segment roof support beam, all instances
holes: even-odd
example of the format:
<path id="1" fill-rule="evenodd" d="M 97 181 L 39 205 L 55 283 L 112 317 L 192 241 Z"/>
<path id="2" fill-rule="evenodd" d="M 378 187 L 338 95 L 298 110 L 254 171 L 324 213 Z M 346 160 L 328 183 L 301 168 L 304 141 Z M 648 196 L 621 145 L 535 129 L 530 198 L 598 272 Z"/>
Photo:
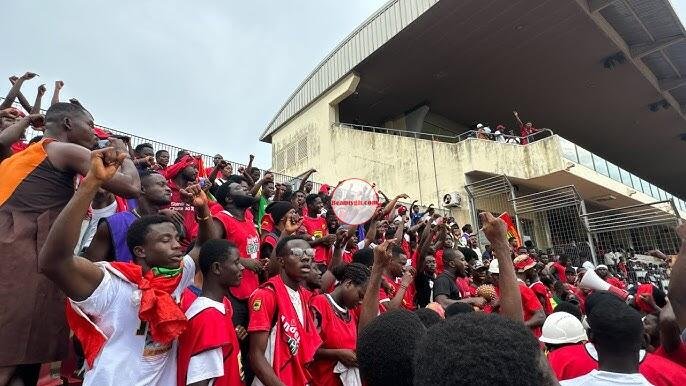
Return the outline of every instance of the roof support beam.
<path id="1" fill-rule="evenodd" d="M 635 59 L 639 59 L 665 48 L 675 43 L 686 40 L 686 36 L 682 35 L 657 40 L 651 43 L 638 44 L 630 46 L 630 51 L 631 57 Z"/>
<path id="2" fill-rule="evenodd" d="M 684 85 L 686 85 L 686 78 L 684 77 L 679 77 L 677 78 L 667 78 L 659 80 L 659 84 L 661 91 L 665 92 L 673 90 Z"/>
<path id="3" fill-rule="evenodd" d="M 588 4 L 589 12 L 593 13 L 598 12 L 603 9 L 609 6 L 618 0 L 588 0 Z"/>

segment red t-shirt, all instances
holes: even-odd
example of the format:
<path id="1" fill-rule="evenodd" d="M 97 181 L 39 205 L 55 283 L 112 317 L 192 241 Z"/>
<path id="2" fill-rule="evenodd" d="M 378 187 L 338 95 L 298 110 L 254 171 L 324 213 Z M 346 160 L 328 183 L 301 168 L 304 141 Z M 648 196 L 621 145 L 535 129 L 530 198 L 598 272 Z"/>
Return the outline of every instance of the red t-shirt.
<path id="1" fill-rule="evenodd" d="M 214 167 L 208 167 L 206 168 L 205 169 L 205 173 L 207 177 L 209 177 L 214 169 Z M 219 170 L 216 176 L 217 179 L 222 178 L 224 177 L 222 172 L 223 171 Z"/>
<path id="2" fill-rule="evenodd" d="M 343 315 L 339 310 L 335 309 L 327 295 L 317 295 L 311 299 L 310 306 L 315 322 L 318 326 L 319 333 L 322 340 L 321 348 L 332 349 L 343 349 L 356 350 L 357 328 L 357 316 L 352 312 L 348 311 L 347 315 Z M 339 375 L 332 372 L 338 360 L 326 359 L 317 359 L 310 365 L 310 372 L 312 376 L 312 386 L 338 386 L 342 385 Z"/>
<path id="3" fill-rule="evenodd" d="M 456 277 L 455 281 L 459 291 L 461 299 L 472 297 L 476 297 L 477 295 L 476 289 L 471 284 L 468 278 Z"/>
<path id="4" fill-rule="evenodd" d="M 562 281 L 563 283 L 567 283 L 566 276 L 566 267 L 561 264 L 558 262 L 554 262 L 552 267 L 556 272 L 558 276 L 558 280 Z"/>
<path id="5" fill-rule="evenodd" d="M 559 381 L 567 380 L 585 375 L 595 369 L 598 369 L 597 354 L 592 344 L 589 343 L 585 344 L 577 344 L 563 347 L 553 351 L 548 354 L 548 360 L 553 371 Z M 639 362 L 639 372 L 651 383 L 657 386 L 669 386 L 682 385 L 686 384 L 686 368 L 680 366 L 668 360 L 657 355 L 646 354 L 642 349 Z"/>
<path id="6" fill-rule="evenodd" d="M 434 255 L 436 262 L 436 274 L 437 276 L 441 274 L 444 270 L 444 266 L 443 257 L 444 252 L 442 248 L 434 253 Z"/>
<path id="7" fill-rule="evenodd" d="M 193 206 L 184 202 L 183 198 L 180 192 L 180 188 L 175 184 L 173 180 L 168 180 L 167 183 L 171 190 L 171 202 L 169 206 L 169 209 L 176 211 L 182 214 L 185 233 L 184 237 L 180 239 L 180 243 L 185 252 L 197 237 L 199 228 L 195 215 L 195 210 Z"/>
<path id="8" fill-rule="evenodd" d="M 178 348 L 177 380 L 179 385 L 186 385 L 189 363 L 191 358 L 206 351 L 221 348 L 224 361 L 224 375 L 214 379 L 213 385 L 220 386 L 244 386 L 243 373 L 240 348 L 232 320 L 232 310 L 230 302 L 225 298 L 223 299 L 224 313 L 213 305 L 211 300 L 200 296 L 184 311 L 188 319 L 188 325 L 183 334 L 179 337 Z"/>
<path id="9" fill-rule="evenodd" d="M 310 217 L 303 217 L 303 225 L 309 235 L 313 236 L 314 239 L 319 239 L 329 234 L 326 219 L 322 217 L 318 217 L 314 218 Z M 314 259 L 316 263 L 321 263 L 328 264 L 331 258 L 331 248 L 321 245 L 315 246 L 315 254 Z"/>
<path id="10" fill-rule="evenodd" d="M 275 324 L 278 315 L 276 295 L 275 291 L 264 287 L 260 287 L 252 293 L 249 303 L 249 322 L 248 333 L 261 332 L 269 332 L 274 328 L 281 328 Z M 282 367 L 279 371 L 279 378 L 286 386 L 300 386 L 304 384 L 303 377 L 311 381 L 311 376 L 307 367 L 306 363 L 302 363 L 301 355 L 296 355 L 291 357 L 286 366 Z M 288 344 L 284 339 L 278 339 L 279 335 L 277 334 L 275 351 L 271 354 L 273 359 L 277 350 L 281 352 L 289 351 Z M 304 296 L 300 296 L 303 308 L 303 318 L 307 320 L 309 311 L 308 301 L 311 299 L 306 291 Z M 318 346 L 321 342 L 317 336 L 317 342 L 313 342 L 305 341 L 305 336 L 301 336 L 300 345 L 314 345 Z M 303 350 L 302 346 L 297 350 Z M 266 356 L 271 355 L 267 353 Z"/>
<path id="11" fill-rule="evenodd" d="M 241 257 L 244 258 L 256 259 L 258 256 L 260 241 L 255 227 L 253 221 L 253 216 L 250 209 L 246 209 L 243 221 L 238 220 L 225 210 L 215 214 L 214 218 L 220 221 L 223 225 L 227 240 L 235 244 Z M 231 293 L 238 299 L 247 299 L 254 290 L 258 287 L 259 283 L 257 274 L 251 270 L 245 269 L 243 275 L 240 285 L 230 289 Z"/>
<path id="12" fill-rule="evenodd" d="M 385 281 L 389 283 L 391 287 L 390 290 L 385 289 L 383 285 L 380 288 L 379 292 L 380 312 L 386 312 L 387 310 L 386 306 L 380 303 L 383 303 L 389 301 L 393 299 L 400 288 L 400 279 L 396 280 L 384 274 Z M 407 288 L 401 304 L 402 307 L 408 310 L 414 310 L 414 286 L 413 284 Z"/>
<path id="13" fill-rule="evenodd" d="M 538 281 L 533 283 L 530 287 L 539 298 L 539 302 L 541 297 L 545 297 L 546 301 L 543 305 L 546 315 L 550 315 L 553 311 L 551 300 L 552 296 L 551 292 L 542 282 Z"/>
<path id="14" fill-rule="evenodd" d="M 679 346 L 675 351 L 671 353 L 667 353 L 661 345 L 653 354 L 665 358 L 685 368 L 686 368 L 686 344 L 682 341 Z"/>
<path id="15" fill-rule="evenodd" d="M 533 290 L 528 287 L 523 281 L 519 281 L 519 288 L 522 304 L 524 319 L 526 322 L 533 316 L 536 311 L 543 310 L 543 307 Z M 533 334 L 537 337 L 537 338 L 541 336 L 541 326 L 531 328 Z"/>
<path id="16" fill-rule="evenodd" d="M 605 281 L 609 284 L 614 286 L 620 289 L 625 289 L 625 285 L 622 281 L 615 277 L 607 277 L 607 278 Z"/>

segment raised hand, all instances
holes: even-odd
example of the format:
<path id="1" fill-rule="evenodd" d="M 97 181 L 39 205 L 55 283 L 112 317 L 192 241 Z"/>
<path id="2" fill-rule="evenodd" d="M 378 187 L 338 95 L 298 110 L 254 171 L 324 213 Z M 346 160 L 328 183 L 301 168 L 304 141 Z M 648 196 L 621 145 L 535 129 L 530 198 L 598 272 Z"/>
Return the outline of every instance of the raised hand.
<path id="1" fill-rule="evenodd" d="M 404 193 L 399 195 L 395 198 L 398 199 L 408 199 L 409 197 L 410 196 Z"/>
<path id="2" fill-rule="evenodd" d="M 64 82 L 60 80 L 56 81 L 55 82 L 55 89 L 57 90 L 61 90 L 64 86 Z"/>
<path id="3" fill-rule="evenodd" d="M 113 177 L 124 160 L 128 157 L 127 153 L 118 151 L 111 147 L 92 151 L 91 156 L 90 168 L 86 177 L 99 182 L 104 183 L 108 181 Z"/>
<path id="4" fill-rule="evenodd" d="M 16 109 L 12 107 L 11 107 L 1 110 L 0 111 L 0 118 L 4 117 L 8 118 L 12 118 L 14 119 L 18 118 L 20 114 L 19 110 Z"/>
<path id="5" fill-rule="evenodd" d="M 31 114 L 26 117 L 30 120 L 29 121 L 30 125 L 36 129 L 37 129 L 41 128 L 45 126 L 45 119 L 44 115 L 40 114 Z"/>
<path id="6" fill-rule="evenodd" d="M 284 231 L 288 234 L 295 234 L 302 225 L 303 221 L 302 217 L 301 219 L 297 214 L 291 214 L 287 219 L 285 223 L 285 226 Z"/>
<path id="7" fill-rule="evenodd" d="M 20 79 L 24 80 L 28 80 L 32 79 L 37 76 L 39 75 L 35 74 L 37 73 L 27 72 L 23 75 L 22 75 Z"/>
<path id="8" fill-rule="evenodd" d="M 401 281 L 401 285 L 408 286 L 412 283 L 416 274 L 416 270 L 413 267 L 409 266 L 403 268 L 403 275 Z"/>
<path id="9" fill-rule="evenodd" d="M 504 240 L 505 244 L 507 241 L 507 227 L 505 223 L 502 219 L 494 217 L 490 212 L 481 212 L 479 216 L 483 225 L 483 231 L 487 239 L 492 243 L 502 242 Z"/>
<path id="10" fill-rule="evenodd" d="M 15 76 L 11 76 L 9 77 L 9 81 L 10 81 L 13 86 L 14 84 L 18 79 L 19 81 L 19 77 Z"/>
<path id="11" fill-rule="evenodd" d="M 45 93 L 47 90 L 45 84 L 41 84 L 38 88 L 38 95 L 42 97 Z"/>
<path id="12" fill-rule="evenodd" d="M 199 184 L 188 185 L 185 189 L 180 189 L 180 192 L 185 202 L 191 205 L 196 208 L 202 207 L 208 204 L 208 199 L 205 193 Z"/>
<path id="13" fill-rule="evenodd" d="M 378 265 L 380 268 L 384 268 L 388 266 L 392 258 L 392 254 L 389 247 L 395 243 L 395 239 L 386 239 L 382 244 L 377 246 L 374 250 L 374 265 Z"/>
<path id="14" fill-rule="evenodd" d="M 273 182 L 274 180 L 274 175 L 271 173 L 266 173 L 264 177 L 265 182 Z"/>

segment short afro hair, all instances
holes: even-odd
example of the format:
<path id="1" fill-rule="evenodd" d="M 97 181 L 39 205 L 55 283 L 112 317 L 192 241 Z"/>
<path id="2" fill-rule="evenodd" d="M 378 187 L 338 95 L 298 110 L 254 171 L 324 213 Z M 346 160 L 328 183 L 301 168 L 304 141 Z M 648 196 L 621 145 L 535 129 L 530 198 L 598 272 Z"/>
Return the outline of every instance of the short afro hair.
<path id="1" fill-rule="evenodd" d="M 374 259 L 374 254 L 373 249 L 369 248 L 362 248 L 357 251 L 353 254 L 352 261 L 356 263 L 360 263 L 368 267 L 372 267 Z"/>
<path id="2" fill-rule="evenodd" d="M 149 226 L 164 223 L 171 223 L 179 232 L 178 226 L 169 218 L 163 215 L 146 215 L 139 218 L 130 225 L 127 231 L 126 240 L 129 250 L 134 257 L 134 247 L 141 246 L 145 243 L 145 239 L 149 231 Z"/>
<path id="3" fill-rule="evenodd" d="M 470 313 L 454 317 L 434 326 L 427 331 L 416 350 L 414 384 L 419 385 L 445 386 L 452 385 L 488 386 L 495 385 L 538 385 L 542 383 L 543 374 L 539 367 L 540 351 L 538 343 L 528 328 L 521 323 L 494 314 Z"/>
<path id="4" fill-rule="evenodd" d="M 287 247 L 288 242 L 292 241 L 293 240 L 302 240 L 302 237 L 301 237 L 297 235 L 289 235 L 279 240 L 276 246 L 275 251 L 275 256 L 278 257 L 286 257 L 290 251 L 288 249 L 288 245 Z"/>
<path id="5" fill-rule="evenodd" d="M 579 305 L 566 301 L 562 301 L 558 303 L 554 309 L 553 313 L 558 312 L 566 312 L 574 316 L 581 321 L 582 319 L 582 315 Z"/>
<path id="6" fill-rule="evenodd" d="M 416 348 L 426 331 L 419 317 L 415 313 L 405 310 L 394 310 L 379 315 L 360 331 L 357 340 L 357 356 L 361 377 L 368 386 L 382 386 L 386 385 L 403 386 L 411 386 L 414 375 L 414 369 L 411 364 L 413 360 Z"/>
<path id="7" fill-rule="evenodd" d="M 370 274 L 370 269 L 366 266 L 362 264 L 358 263 L 352 263 L 344 265 L 344 266 L 340 281 L 343 282 L 347 280 L 350 280 L 352 284 L 357 286 L 362 285 L 368 282 Z"/>
<path id="8" fill-rule="evenodd" d="M 152 150 L 154 150 L 154 148 L 152 144 L 150 143 L 143 143 L 138 145 L 134 148 L 134 152 L 138 154 L 140 154 L 140 153 L 143 149 L 148 148 Z"/>
<path id="9" fill-rule="evenodd" d="M 156 151 L 155 156 L 158 157 L 162 154 L 165 153 L 169 154 L 169 152 L 167 150 L 163 149 Z"/>
<path id="10" fill-rule="evenodd" d="M 592 341 L 599 351 L 617 355 L 627 355 L 633 352 L 638 353 L 642 344 L 642 336 L 644 328 L 641 316 L 639 312 L 629 306 L 619 298 L 614 295 L 608 294 L 597 294 L 605 297 L 599 301 L 592 299 L 596 294 L 592 294 L 588 299 L 592 302 L 592 306 L 588 312 L 587 319 L 591 332 L 590 340 Z"/>
<path id="11" fill-rule="evenodd" d="M 306 205 L 309 206 L 313 205 L 317 199 L 321 199 L 319 195 L 317 194 L 308 194 L 305 198 Z"/>
<path id="12" fill-rule="evenodd" d="M 226 200 L 230 193 L 230 186 L 232 183 L 236 183 L 240 184 L 247 181 L 243 176 L 235 175 L 230 175 L 227 179 L 222 185 L 217 188 L 214 195 L 218 203 L 222 205 L 222 206 L 226 204 Z"/>
<path id="13" fill-rule="evenodd" d="M 429 308 L 420 308 L 414 311 L 414 312 L 419 318 L 422 323 L 427 329 L 438 323 L 440 323 L 443 319 L 437 312 Z"/>
<path id="14" fill-rule="evenodd" d="M 466 303 L 456 302 L 449 305 L 445 310 L 445 315 L 446 319 L 462 314 L 474 312 L 473 307 Z"/>
<path id="15" fill-rule="evenodd" d="M 237 250 L 236 245 L 224 239 L 214 239 L 208 241 L 202 245 L 199 254 L 199 264 L 201 272 L 205 275 L 208 273 L 211 267 L 214 262 L 224 263 L 228 259 L 231 250 Z"/>
<path id="16" fill-rule="evenodd" d="M 46 112 L 45 117 L 46 125 L 51 124 L 61 124 L 65 118 L 69 118 L 73 117 L 78 114 L 84 114 L 90 117 L 90 113 L 78 104 L 67 102 L 59 102 L 50 106 Z"/>

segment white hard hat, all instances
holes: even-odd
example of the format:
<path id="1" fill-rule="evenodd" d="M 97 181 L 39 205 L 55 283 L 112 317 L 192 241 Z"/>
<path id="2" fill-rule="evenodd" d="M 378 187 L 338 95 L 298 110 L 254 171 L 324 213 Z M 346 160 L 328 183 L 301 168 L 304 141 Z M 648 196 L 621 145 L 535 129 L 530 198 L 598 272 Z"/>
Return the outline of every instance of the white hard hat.
<path id="1" fill-rule="evenodd" d="M 480 123 L 479 122 L 476 126 L 477 129 L 479 129 L 483 127 L 484 127 L 484 125 Z"/>
<path id="2" fill-rule="evenodd" d="M 489 265 L 488 272 L 492 273 L 499 274 L 499 267 L 498 260 L 496 259 L 492 259 Z"/>
<path id="3" fill-rule="evenodd" d="M 548 316 L 543 325 L 542 330 L 542 335 L 539 339 L 541 342 L 553 344 L 564 344 L 577 343 L 588 340 L 585 330 L 581 322 L 573 315 L 566 312 L 555 312 Z"/>

